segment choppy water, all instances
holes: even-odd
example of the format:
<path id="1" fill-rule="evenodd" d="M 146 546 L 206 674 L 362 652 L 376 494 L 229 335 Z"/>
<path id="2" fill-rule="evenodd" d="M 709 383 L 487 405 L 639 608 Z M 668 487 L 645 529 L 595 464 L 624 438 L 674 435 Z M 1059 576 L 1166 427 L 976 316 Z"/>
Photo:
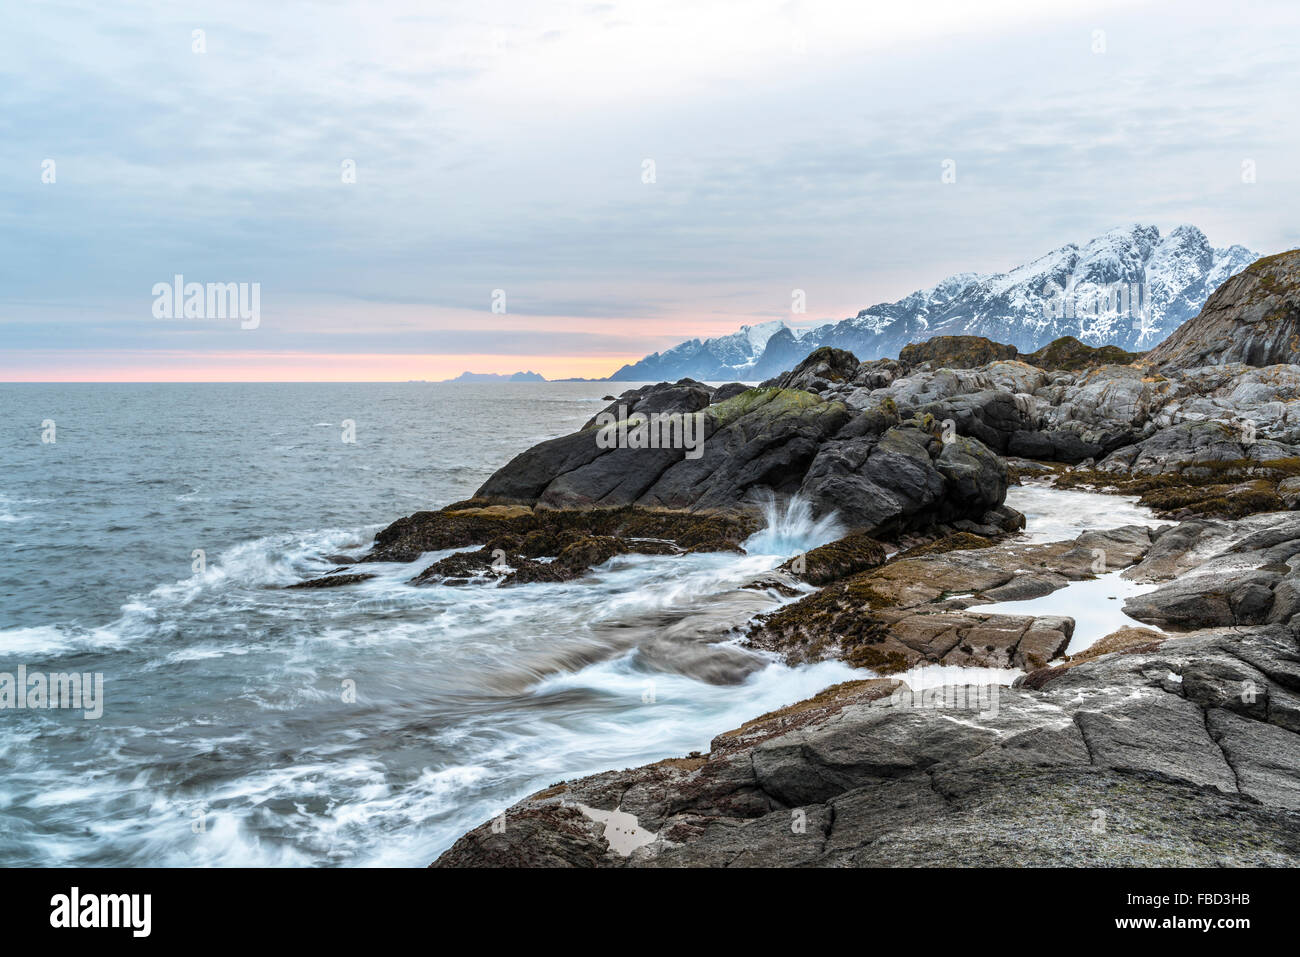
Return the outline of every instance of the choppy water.
<path id="1" fill-rule="evenodd" d="M 739 585 L 792 555 L 838 537 L 840 529 L 798 510 L 770 516 L 769 526 L 747 543 L 749 554 L 617 557 L 585 581 L 506 588 L 410 587 L 408 579 L 447 552 L 428 554 L 412 564 L 367 566 L 378 578 L 353 587 L 309 592 L 282 588 L 333 568 L 326 555 L 363 548 L 376 530 L 399 516 L 469 496 L 495 468 L 536 441 L 571 431 L 593 414 L 609 386 L 598 384 L 0 385 L 0 672 L 103 673 L 103 717 L 88 721 L 76 710 L 0 710 L 0 865 L 425 865 L 462 833 L 530 792 L 561 779 L 705 749 L 713 735 L 860 673 L 834 661 L 794 670 L 736 646 L 734 627 L 778 600 Z M 1048 541 L 1130 521 L 1140 514 L 1112 497 L 1018 488 L 1008 500 L 1028 513 L 1032 538 Z M 41 442 L 44 421 L 53 420 L 57 442 Z M 354 422 L 356 443 L 343 442 L 345 419 Z M 928 671 L 921 684 L 951 677 Z"/>
<path id="2" fill-rule="evenodd" d="M 442 552 L 408 565 L 372 566 L 381 577 L 353 588 L 288 592 L 281 587 L 332 568 L 325 556 L 366 544 L 377 528 L 402 515 L 467 497 L 497 467 L 533 442 L 570 431 L 595 412 L 608 385 L 411 385 L 0 385 L 0 671 L 103 673 L 106 705 L 98 721 L 67 710 L 0 710 L 0 865 L 426 864 L 463 832 L 531 791 L 560 779 L 706 748 L 712 735 L 851 676 L 838 662 L 793 670 L 716 639 L 775 599 L 736 586 L 794 553 L 835 537 L 835 528 L 792 514 L 752 540 L 749 555 L 626 556 L 601 567 L 594 581 L 500 589 L 412 587 L 405 582 Z M 54 420 L 57 442 L 42 444 L 42 421 Z M 355 422 L 356 443 L 341 441 L 346 419 Z M 203 572 L 192 570 L 194 549 L 207 553 Z"/>

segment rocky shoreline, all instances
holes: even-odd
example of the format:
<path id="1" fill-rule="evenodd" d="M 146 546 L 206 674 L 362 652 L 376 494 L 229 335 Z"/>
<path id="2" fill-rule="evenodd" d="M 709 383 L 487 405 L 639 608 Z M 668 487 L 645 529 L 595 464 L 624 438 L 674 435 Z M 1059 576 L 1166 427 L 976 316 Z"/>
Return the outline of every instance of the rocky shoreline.
<path id="1" fill-rule="evenodd" d="M 766 502 L 799 497 L 819 516 L 838 515 L 847 534 L 755 580 L 752 586 L 795 599 L 747 623 L 743 643 L 797 664 L 837 658 L 865 675 L 714 738 L 709 752 L 556 784 L 461 837 L 435 866 L 1064 865 L 1295 865 L 1300 857 L 1300 511 L 1300 421 L 1290 416 L 1300 392 L 1300 250 L 1259 261 L 1213 293 L 1202 312 L 1146 356 L 1060 340 L 1032 355 L 970 336 L 940 338 L 906 349 L 899 360 L 864 361 L 827 347 L 757 388 L 665 382 L 623 394 L 602 414 L 626 422 L 657 416 L 697 416 L 703 440 L 696 457 L 672 447 L 627 447 L 598 442 L 599 415 L 578 432 L 528 449 L 492 476 L 471 500 L 401 520 L 380 533 L 371 552 L 312 585 L 347 584 L 371 561 L 409 560 L 430 549 L 470 548 L 436 563 L 412 581 L 488 586 L 577 579 L 616 554 L 740 549 Z M 1027 542 L 1023 516 L 1005 504 L 1007 487 L 1030 478 L 1065 487 L 1139 495 L 1163 523 L 1095 530 L 1058 543 Z M 1152 587 L 1123 604 L 1133 622 L 1068 658 L 1072 617 L 981 612 L 981 605 L 1038 598 L 1111 572 Z M 1016 679 L 978 685 L 913 686 L 923 666 L 993 669 Z"/>

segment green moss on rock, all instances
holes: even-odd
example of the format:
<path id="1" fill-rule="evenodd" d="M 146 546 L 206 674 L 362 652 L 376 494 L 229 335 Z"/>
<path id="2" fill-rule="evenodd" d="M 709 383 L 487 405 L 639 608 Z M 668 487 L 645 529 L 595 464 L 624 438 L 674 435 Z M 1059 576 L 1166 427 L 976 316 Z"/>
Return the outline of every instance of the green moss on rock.
<path id="1" fill-rule="evenodd" d="M 821 586 L 845 577 L 883 564 L 886 556 L 885 548 L 873 538 L 863 533 L 855 533 L 836 541 L 819 547 L 785 562 L 781 567 L 809 584 Z"/>
<path id="2" fill-rule="evenodd" d="M 909 549 L 896 556 L 894 560 L 899 561 L 927 555 L 940 554 L 953 551 L 987 548 L 993 546 L 995 542 L 985 537 L 961 531 Z"/>

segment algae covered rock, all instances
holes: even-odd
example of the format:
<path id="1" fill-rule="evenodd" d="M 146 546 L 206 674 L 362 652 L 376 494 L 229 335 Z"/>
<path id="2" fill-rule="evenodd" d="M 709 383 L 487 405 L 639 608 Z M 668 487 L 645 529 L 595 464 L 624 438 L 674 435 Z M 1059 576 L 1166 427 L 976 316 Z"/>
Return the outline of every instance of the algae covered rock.
<path id="1" fill-rule="evenodd" d="M 1142 353 L 1131 353 L 1111 344 L 1097 347 L 1088 346 L 1072 336 L 1063 336 L 1034 352 L 1022 356 L 1023 361 L 1047 370 L 1080 370 L 1108 364 L 1128 364 L 1142 357 Z"/>
<path id="2" fill-rule="evenodd" d="M 985 337 L 961 335 L 952 336 L 944 335 L 905 345 L 899 352 L 899 361 L 914 366 L 927 362 L 938 368 L 966 369 L 979 367 L 998 360 L 1016 359 L 1018 352 L 1015 346 L 994 342 Z"/>

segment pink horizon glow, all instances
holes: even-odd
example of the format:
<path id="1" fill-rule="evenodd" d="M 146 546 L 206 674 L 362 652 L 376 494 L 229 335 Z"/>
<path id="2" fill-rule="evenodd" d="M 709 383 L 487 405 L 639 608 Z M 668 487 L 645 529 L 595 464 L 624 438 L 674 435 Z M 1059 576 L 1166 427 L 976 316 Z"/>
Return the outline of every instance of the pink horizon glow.
<path id="1" fill-rule="evenodd" d="M 482 354 L 439 355 L 383 354 L 240 353 L 212 354 L 153 352 L 124 353 L 108 356 L 99 351 L 80 358 L 65 351 L 25 357 L 11 356 L 18 368 L 0 368 L 0 382 L 18 383 L 57 382 L 349 382 L 435 380 L 454 378 L 463 372 L 508 374 L 533 370 L 548 379 L 577 377 L 598 378 L 610 375 L 625 363 L 638 361 L 643 355 L 609 356 L 545 356 Z"/>

